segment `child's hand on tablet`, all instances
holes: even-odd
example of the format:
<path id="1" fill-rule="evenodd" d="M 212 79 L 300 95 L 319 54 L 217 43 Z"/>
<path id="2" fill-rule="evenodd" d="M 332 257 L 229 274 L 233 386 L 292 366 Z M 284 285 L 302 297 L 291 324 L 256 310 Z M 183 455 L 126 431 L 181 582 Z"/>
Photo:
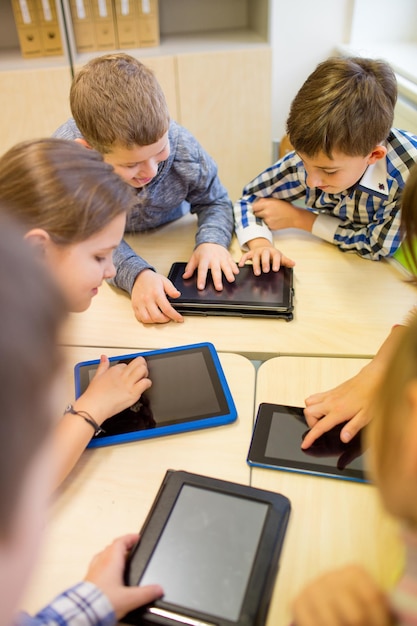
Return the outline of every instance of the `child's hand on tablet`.
<path id="1" fill-rule="evenodd" d="M 74 404 L 76 409 L 86 411 L 92 414 L 100 426 L 104 420 L 116 414 L 133 405 L 147 389 L 151 387 L 152 382 L 148 377 L 148 369 L 144 357 L 137 357 L 129 363 L 118 363 L 114 365 L 110 365 L 109 359 L 103 354 L 96 372 L 85 392 L 80 396 Z"/>
<path id="2" fill-rule="evenodd" d="M 229 283 L 234 282 L 236 276 L 239 272 L 238 266 L 232 258 L 229 252 L 224 246 L 213 243 L 203 243 L 196 247 L 185 269 L 183 276 L 184 279 L 190 278 L 197 269 L 197 287 L 200 291 L 205 288 L 208 270 L 210 269 L 214 286 L 217 291 L 223 290 L 223 275 Z"/>
<path id="3" fill-rule="evenodd" d="M 167 296 L 174 298 L 178 297 L 180 293 L 168 278 L 149 269 L 144 269 L 137 277 L 133 287 L 131 295 L 132 305 L 136 318 L 141 322 L 145 324 L 154 323 L 166 323 L 170 321 L 183 322 L 183 316 L 174 309 L 168 300 Z"/>
<path id="4" fill-rule="evenodd" d="M 95 584 L 107 597 L 112 606 L 118 620 L 125 616 L 128 612 L 145 605 L 163 596 L 163 591 L 159 584 L 146 585 L 142 587 L 134 586 L 129 587 L 124 585 L 123 578 L 126 561 L 126 555 L 138 539 L 138 535 L 130 534 L 119 538 L 94 557 L 89 567 L 85 580 Z"/>
<path id="5" fill-rule="evenodd" d="M 266 273 L 271 270 L 275 272 L 279 271 L 281 265 L 289 267 L 293 267 L 295 263 L 293 260 L 285 256 L 266 239 L 262 238 L 252 240 L 248 243 L 250 250 L 242 255 L 238 265 L 242 267 L 247 261 L 251 261 L 253 266 L 253 271 L 255 275 L 259 275 L 263 272 Z"/>

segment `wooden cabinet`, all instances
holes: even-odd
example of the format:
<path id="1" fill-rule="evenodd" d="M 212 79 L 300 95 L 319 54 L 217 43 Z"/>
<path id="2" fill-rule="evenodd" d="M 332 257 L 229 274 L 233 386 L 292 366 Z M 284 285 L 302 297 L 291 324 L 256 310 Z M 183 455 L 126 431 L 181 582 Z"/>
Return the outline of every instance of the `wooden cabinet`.
<path id="1" fill-rule="evenodd" d="M 180 122 L 192 132 L 217 163 L 221 180 L 228 190 L 232 200 L 236 200 L 241 194 L 243 186 L 253 178 L 265 167 L 271 163 L 271 107 L 270 50 L 268 46 L 263 47 L 228 51 L 183 54 L 177 57 Z"/>
<path id="2" fill-rule="evenodd" d="M 25 69 L 0 72 L 0 90 L 2 102 L 2 114 L 0 118 L 0 153 L 3 154 L 6 150 L 19 141 L 51 135 L 54 130 L 70 115 L 68 96 L 71 82 L 71 75 L 68 67 L 58 67 L 46 69 Z"/>

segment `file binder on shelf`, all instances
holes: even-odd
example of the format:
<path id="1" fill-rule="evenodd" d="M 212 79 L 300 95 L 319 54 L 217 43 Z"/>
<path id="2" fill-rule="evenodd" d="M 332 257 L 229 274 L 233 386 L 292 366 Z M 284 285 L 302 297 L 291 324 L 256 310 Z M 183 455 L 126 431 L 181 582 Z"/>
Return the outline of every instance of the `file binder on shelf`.
<path id="1" fill-rule="evenodd" d="M 24 58 L 33 58 L 43 56 L 41 31 L 37 14 L 35 0 L 12 0 L 12 5 L 14 17 L 18 35 L 21 53 Z"/>
<path id="2" fill-rule="evenodd" d="M 36 0 L 40 27 L 43 56 L 58 56 L 63 54 L 63 48 L 60 27 L 57 14 L 55 0 Z"/>
<path id="3" fill-rule="evenodd" d="M 91 0 L 92 6 L 93 19 L 96 45 L 96 50 L 112 50 L 117 49 L 115 22 L 113 12 L 113 5 L 112 0 Z"/>
<path id="4" fill-rule="evenodd" d="M 70 0 L 70 7 L 73 29 L 74 36 L 77 52 L 90 52 L 96 50 L 95 34 L 92 8 L 90 0 Z"/>
<path id="5" fill-rule="evenodd" d="M 119 49 L 139 48 L 139 35 L 137 23 L 136 0 L 114 0 L 114 8 L 117 40 Z"/>
<path id="6" fill-rule="evenodd" d="M 120 49 L 138 48 L 155 46 L 159 45 L 159 23 L 158 4 L 157 0 L 114 0 L 114 9 L 118 47 Z"/>
<path id="7" fill-rule="evenodd" d="M 138 19 L 139 41 L 139 47 L 151 47 L 159 45 L 159 23 L 158 0 L 136 0 L 137 2 Z"/>

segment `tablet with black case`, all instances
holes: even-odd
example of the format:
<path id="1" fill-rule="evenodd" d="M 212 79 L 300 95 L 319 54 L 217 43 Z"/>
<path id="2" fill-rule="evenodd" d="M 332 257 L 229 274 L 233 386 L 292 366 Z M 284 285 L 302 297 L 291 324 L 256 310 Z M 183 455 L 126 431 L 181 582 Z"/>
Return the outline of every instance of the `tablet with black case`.
<path id="1" fill-rule="evenodd" d="M 177 298 L 170 298 L 171 305 L 182 314 L 205 315 L 223 315 L 282 318 L 289 320 L 293 319 L 293 269 L 282 266 L 278 272 L 270 272 L 255 276 L 251 265 L 246 265 L 241 268 L 233 283 L 229 283 L 223 276 L 223 288 L 220 292 L 215 289 L 210 272 L 208 272 L 206 287 L 202 290 L 197 289 L 197 272 L 189 279 L 182 278 L 187 263 L 173 263 L 169 272 L 168 277 L 182 295 Z"/>
<path id="2" fill-rule="evenodd" d="M 278 568 L 279 560 L 290 513 L 290 501 L 280 494 L 187 472 L 169 470 L 165 477 L 149 514 L 140 532 L 140 540 L 128 557 L 125 579 L 127 585 L 161 584 L 164 596 L 148 607 L 130 613 L 122 622 L 131 624 L 160 624 L 166 626 L 184 624 L 195 626 L 252 626 L 264 624 Z"/>
<path id="3" fill-rule="evenodd" d="M 133 406 L 106 420 L 102 425 L 105 432 L 97 435 L 89 442 L 89 447 L 95 447 L 115 444 L 226 424 L 237 419 L 237 411 L 216 350 L 213 344 L 206 342 L 109 358 L 112 364 L 127 363 L 138 356 L 143 356 L 146 360 L 152 385 Z M 74 369 L 76 398 L 84 392 L 95 373 L 99 364 L 99 360 L 79 362 Z"/>
<path id="4" fill-rule="evenodd" d="M 248 454 L 247 461 L 250 465 L 350 480 L 361 482 L 369 482 L 365 470 L 364 456 L 360 432 L 347 444 L 340 441 L 340 432 L 344 424 L 340 424 L 321 436 L 306 450 L 301 449 L 302 441 L 309 429 L 304 416 L 303 408 L 265 403 L 260 403 Z"/>

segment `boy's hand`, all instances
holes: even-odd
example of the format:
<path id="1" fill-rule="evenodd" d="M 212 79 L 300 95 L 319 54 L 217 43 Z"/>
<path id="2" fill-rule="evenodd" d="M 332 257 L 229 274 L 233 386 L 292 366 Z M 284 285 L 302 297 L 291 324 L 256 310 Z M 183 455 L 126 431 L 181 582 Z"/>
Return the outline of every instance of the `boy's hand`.
<path id="1" fill-rule="evenodd" d="M 306 406 L 304 413 L 307 422 L 311 429 L 302 442 L 302 448 L 305 449 L 312 445 L 317 438 L 338 424 L 346 422 L 340 433 L 341 440 L 345 443 L 349 442 L 371 419 L 369 408 L 376 387 L 379 381 L 379 376 L 371 362 L 356 375 L 334 388 L 328 391 L 311 395 L 305 400 Z"/>
<path id="2" fill-rule="evenodd" d="M 284 255 L 278 250 L 265 238 L 252 239 L 248 244 L 251 250 L 243 254 L 239 262 L 239 267 L 242 267 L 247 261 L 252 260 L 253 269 L 254 275 L 260 275 L 262 272 L 267 273 L 272 269 L 272 271 L 277 272 L 281 265 L 292 267 L 296 264 L 294 261 Z"/>
<path id="3" fill-rule="evenodd" d="M 253 205 L 253 212 L 255 216 L 261 218 L 271 230 L 277 230 L 289 228 L 295 228 L 304 230 L 311 232 L 317 215 L 307 210 L 293 206 L 290 202 L 274 198 L 258 198 Z"/>
<path id="4" fill-rule="evenodd" d="M 358 566 L 351 565 L 335 571 L 329 572 L 309 584 L 299 595 L 293 603 L 294 626 L 388 626 L 393 624 L 386 596 L 365 570 Z"/>
<path id="5" fill-rule="evenodd" d="M 176 322 L 183 322 L 183 317 L 171 305 L 167 298 L 167 295 L 174 298 L 178 297 L 180 293 L 168 278 L 151 270 L 145 269 L 137 277 L 133 287 L 131 297 L 133 310 L 138 321 L 146 324 L 153 323 L 166 323 L 172 320 Z"/>
<path id="6" fill-rule="evenodd" d="M 87 389 L 74 404 L 74 408 L 91 413 L 100 425 L 106 419 L 133 405 L 139 398 L 152 384 L 148 376 L 148 370 L 146 362 L 142 356 L 132 360 L 129 364 L 119 363 L 111 366 L 108 357 L 102 354 L 99 366 Z"/>
<path id="7" fill-rule="evenodd" d="M 129 587 L 124 585 L 123 578 L 127 553 L 138 540 L 138 535 L 130 534 L 117 539 L 110 545 L 94 557 L 89 567 L 85 580 L 94 584 L 105 594 L 112 605 L 118 620 L 125 616 L 128 612 L 145 605 L 163 596 L 163 590 L 160 585 L 149 585 L 142 587 L 133 586 Z"/>
<path id="8" fill-rule="evenodd" d="M 235 277 L 239 272 L 238 266 L 232 258 L 228 250 L 223 246 L 213 243 L 202 243 L 194 251 L 185 269 L 183 276 L 184 279 L 190 278 L 198 267 L 197 276 L 197 288 L 201 290 L 205 288 L 208 270 L 211 270 L 213 282 L 215 289 L 219 291 L 223 290 L 222 273 L 230 284 L 235 281 Z"/>

